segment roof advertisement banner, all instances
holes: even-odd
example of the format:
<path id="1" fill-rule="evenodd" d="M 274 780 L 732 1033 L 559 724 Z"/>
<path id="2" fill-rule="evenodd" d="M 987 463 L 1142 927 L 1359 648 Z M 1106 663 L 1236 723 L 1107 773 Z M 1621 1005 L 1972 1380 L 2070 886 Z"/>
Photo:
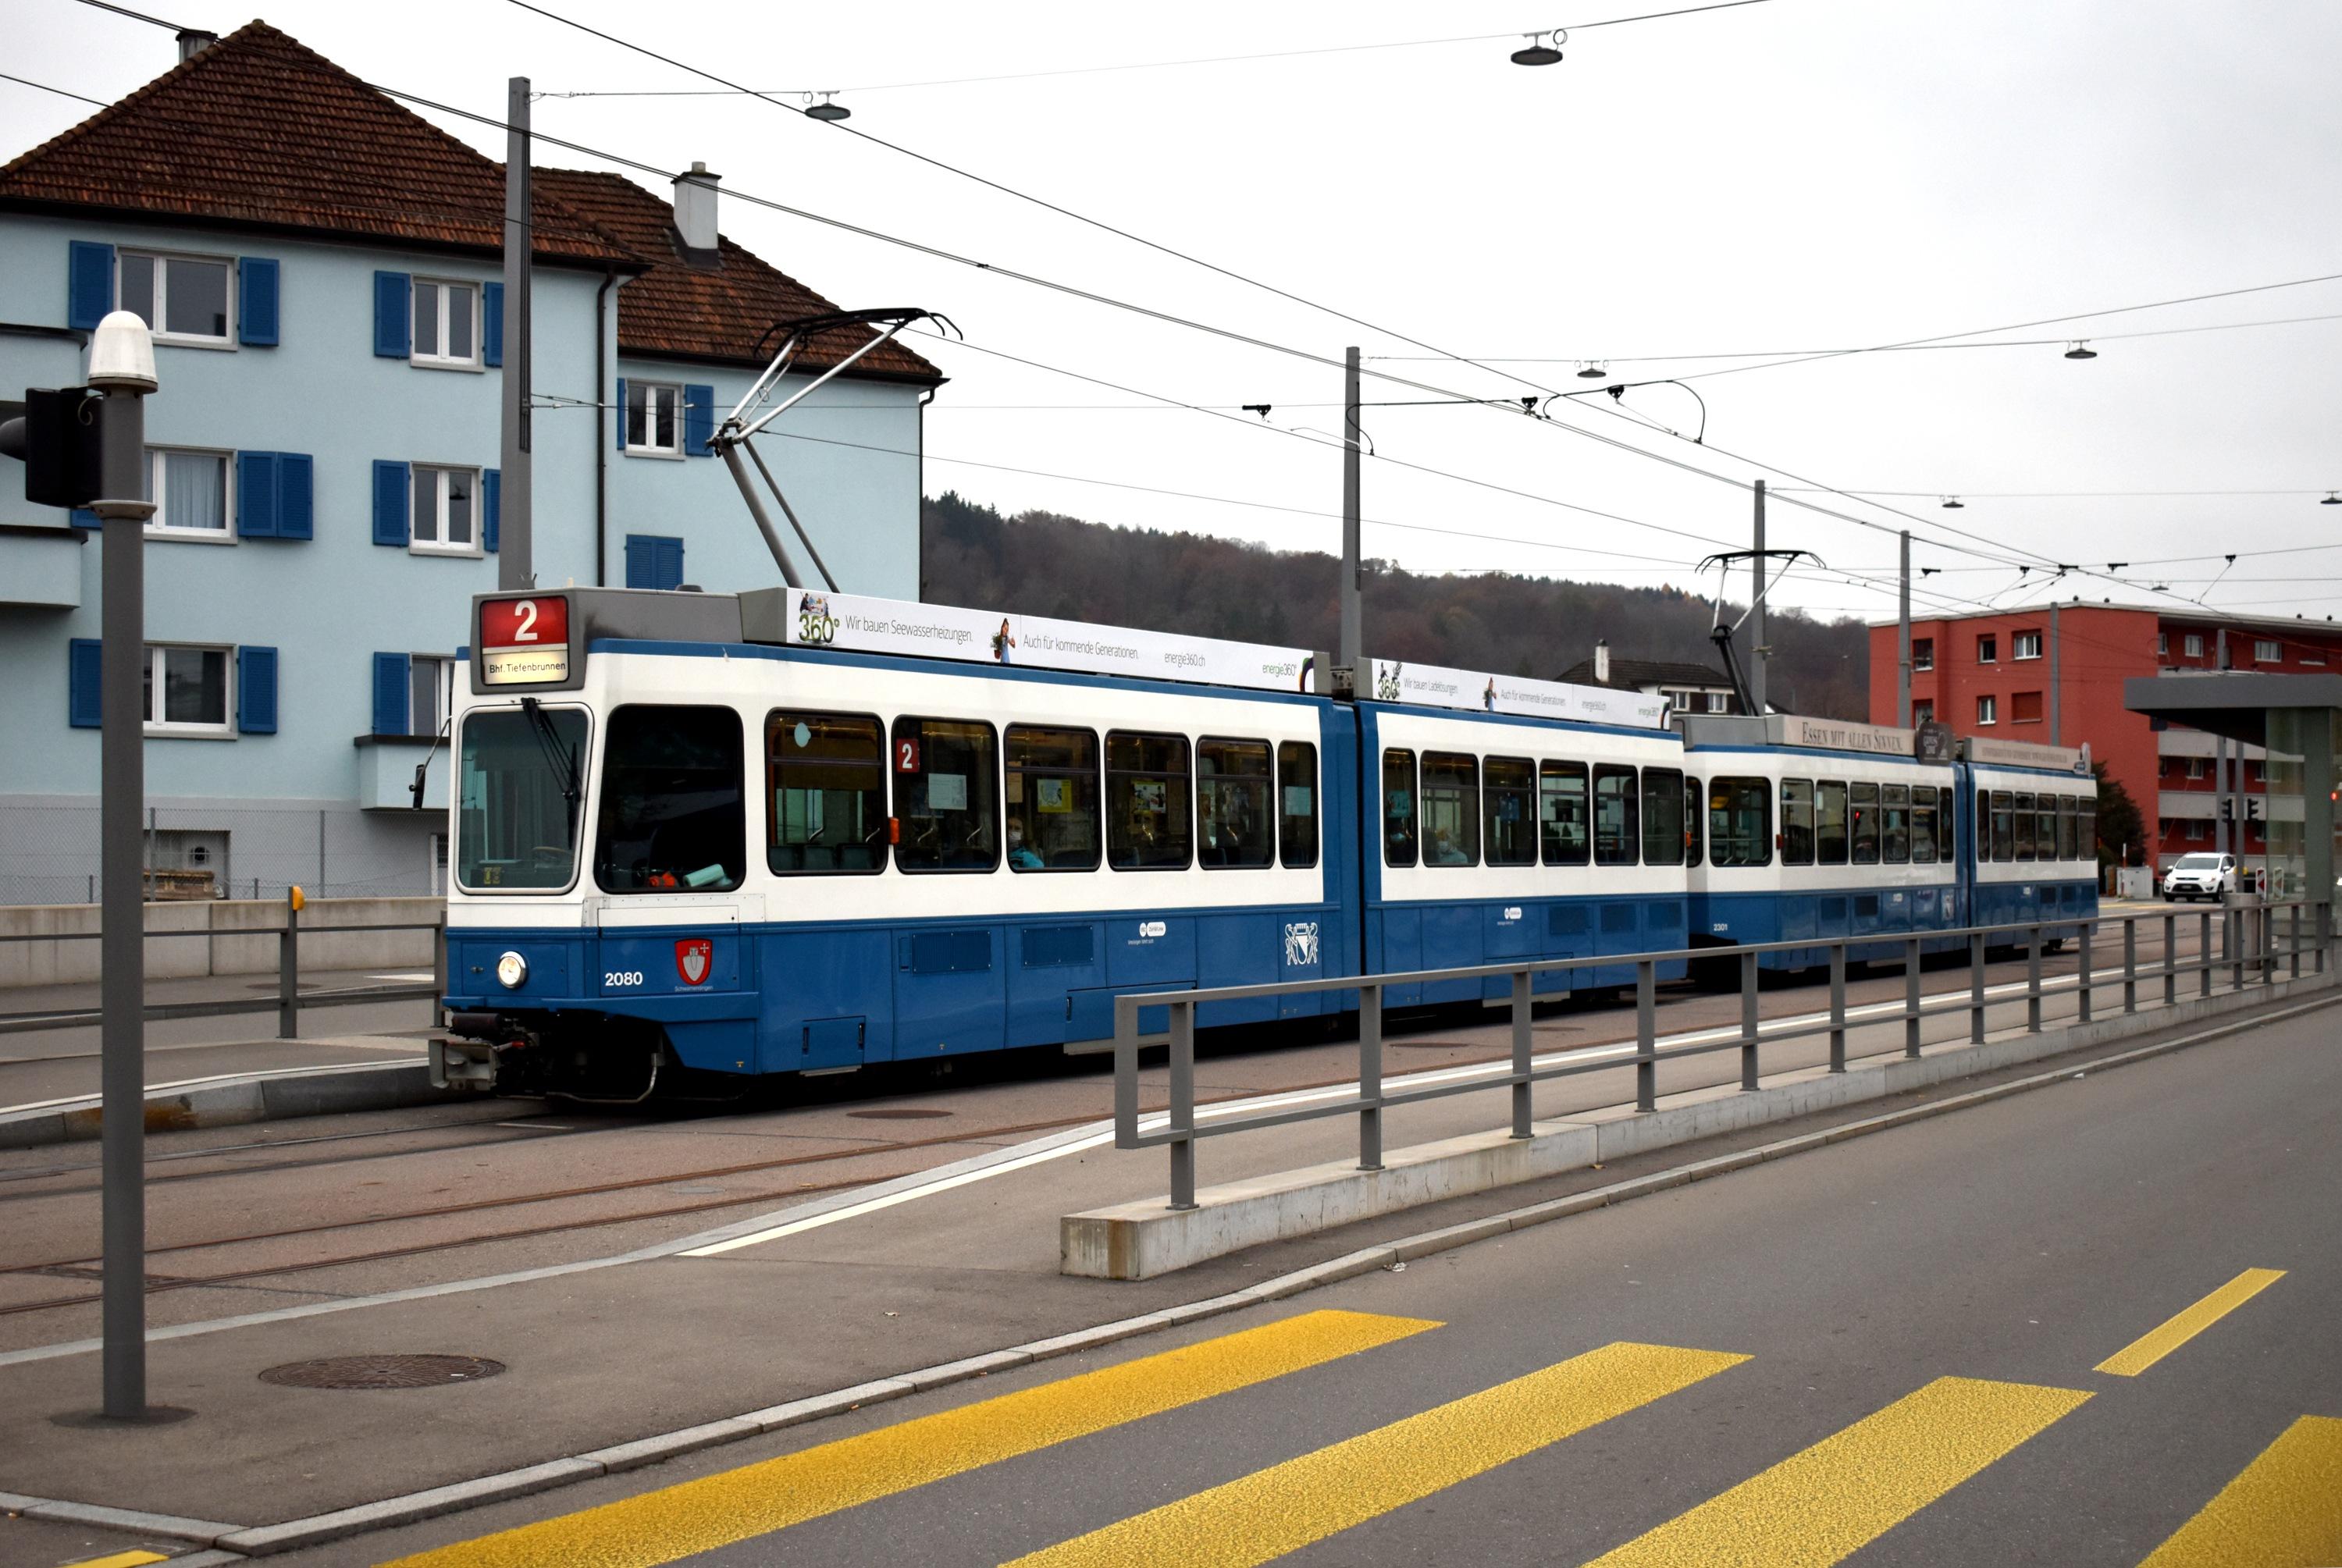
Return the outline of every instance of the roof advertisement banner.
<path id="1" fill-rule="evenodd" d="M 1972 736 L 1962 739 L 1961 745 L 1970 763 L 2040 769 L 2086 775 L 2091 772 L 2088 747 L 2075 749 L 2037 744 Z"/>
<path id="2" fill-rule="evenodd" d="M 1651 694 L 1376 659 L 1372 660 L 1372 687 L 1362 694 L 1374 700 L 1658 730 L 1666 727 L 1666 699 Z"/>
<path id="3" fill-rule="evenodd" d="M 1303 650 L 1098 625 L 1056 619 L 801 589 L 787 590 L 786 637 L 792 645 L 826 647 L 1287 692 L 1306 691 L 1311 655 Z"/>
<path id="4" fill-rule="evenodd" d="M 1773 714 L 1767 718 L 1771 738 L 1777 744 L 1902 757 L 1917 756 L 1916 735 L 1914 730 L 1790 714 Z"/>

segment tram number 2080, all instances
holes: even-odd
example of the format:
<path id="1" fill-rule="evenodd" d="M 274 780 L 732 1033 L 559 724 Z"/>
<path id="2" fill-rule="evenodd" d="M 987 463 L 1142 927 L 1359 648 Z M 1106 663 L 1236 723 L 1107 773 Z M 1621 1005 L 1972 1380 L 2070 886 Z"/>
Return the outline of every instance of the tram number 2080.
<path id="1" fill-rule="evenodd" d="M 638 987 L 645 984 L 645 976 L 642 971 L 611 971 L 606 972 L 603 984 L 606 989 Z"/>

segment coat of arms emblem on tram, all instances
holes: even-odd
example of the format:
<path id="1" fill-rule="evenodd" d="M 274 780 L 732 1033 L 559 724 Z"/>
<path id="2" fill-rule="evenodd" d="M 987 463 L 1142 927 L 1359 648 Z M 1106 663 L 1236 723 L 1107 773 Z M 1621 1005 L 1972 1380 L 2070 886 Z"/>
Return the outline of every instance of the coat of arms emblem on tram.
<path id="1" fill-rule="evenodd" d="M 676 960 L 678 973 L 686 984 L 696 986 L 706 982 L 712 964 L 712 940 L 707 938 L 681 939 L 676 943 Z"/>

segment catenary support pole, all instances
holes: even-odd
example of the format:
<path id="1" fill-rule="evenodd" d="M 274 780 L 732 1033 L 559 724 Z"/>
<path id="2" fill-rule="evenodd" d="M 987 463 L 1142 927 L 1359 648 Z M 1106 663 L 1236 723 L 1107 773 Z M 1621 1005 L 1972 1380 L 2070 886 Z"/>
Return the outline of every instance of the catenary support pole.
<path id="1" fill-rule="evenodd" d="M 1766 481 L 1759 479 L 1754 482 L 1753 536 L 1755 555 L 1752 561 L 1752 607 L 1747 617 L 1748 637 L 1747 685 L 1753 707 L 1759 717 L 1768 712 L 1766 673 L 1767 648 L 1765 604 L 1763 596 L 1766 585 Z"/>
<path id="2" fill-rule="evenodd" d="M 2054 601 L 2049 609 L 2048 654 L 2048 711 L 2049 744 L 2054 746 L 2062 745 L 2060 605 Z"/>
<path id="3" fill-rule="evenodd" d="M 1910 588 L 1911 568 L 1909 530 L 1903 530 L 1899 535 L 1900 555 L 1900 583 L 1898 603 L 1898 727 L 1910 728 L 1913 718 L 1912 681 L 1912 644 Z"/>
<path id="4" fill-rule="evenodd" d="M 1356 681 L 1362 655 L 1361 471 L 1363 433 L 1360 422 L 1360 350 L 1351 345 L 1346 355 L 1343 489 L 1343 540 L 1339 605 L 1340 619 L 1337 665 L 1351 670 Z"/>
<path id="5" fill-rule="evenodd" d="M 504 296 L 498 568 L 499 590 L 524 590 L 534 586 L 531 464 L 532 346 L 530 338 L 533 241 L 529 78 L 515 76 L 508 81 L 503 273 Z"/>

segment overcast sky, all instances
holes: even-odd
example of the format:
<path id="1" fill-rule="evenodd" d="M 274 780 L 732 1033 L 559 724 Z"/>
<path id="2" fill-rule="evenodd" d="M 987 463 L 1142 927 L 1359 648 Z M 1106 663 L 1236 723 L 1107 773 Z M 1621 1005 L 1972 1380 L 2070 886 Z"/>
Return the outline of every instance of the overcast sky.
<path id="1" fill-rule="evenodd" d="M 1519 38 L 946 85 L 887 85 L 1530 29 L 1629 15 L 1646 5 L 1062 5 L 667 6 L 550 0 L 549 8 L 762 89 L 839 88 L 859 129 L 1452 353 L 1557 360 L 1496 367 L 1372 357 L 1367 367 L 1484 398 L 1595 387 L 1576 362 L 1616 359 L 1615 380 L 1690 375 L 1747 361 L 1647 356 L 1854 348 L 2342 272 L 2342 5 L 2317 0 L 2209 5 L 2158 0 L 1787 0 L 1572 34 L 1556 67 L 1509 65 Z M 1549 424 L 1475 405 L 1369 408 L 1365 492 L 1367 551 L 1426 571 L 1494 569 L 1688 585 L 1700 555 L 1747 539 L 1748 494 L 1574 431 L 1731 476 L 1917 494 L 1873 504 L 1804 496 L 1915 534 L 1924 594 L 2016 604 L 2044 595 L 2000 558 L 2126 566 L 2140 587 L 2069 577 L 2059 594 L 2153 602 L 2147 583 L 2257 614 L 2342 612 L 2342 508 L 2316 504 L 2342 477 L 2342 319 L 2130 339 L 2122 334 L 2342 314 L 2342 281 L 2003 334 L 2047 345 L 1876 354 L 1703 378 L 1708 450 L 1580 402 Z M 929 414 L 927 485 L 997 504 L 1307 548 L 1338 545 L 1340 454 L 1308 436 L 1338 429 L 1341 372 L 729 201 L 725 231 L 846 307 L 914 304 L 949 314 L 971 347 L 917 343 L 952 376 Z M 1421 355 L 1426 350 L 1203 270 L 752 98 L 544 97 L 537 128 L 672 170 L 705 159 L 726 186 L 1316 355 Z M 391 12 L 319 0 L 275 0 L 265 17 L 365 79 L 498 115 L 513 74 L 547 93 L 707 87 L 686 74 L 505 4 L 413 1 Z M 7 0 L 10 72 L 111 101 L 169 66 L 169 34 L 65 0 Z M 1776 501 L 1770 534 L 1846 571 L 1892 577 L 1894 537 Z M 84 107 L 0 81 L 0 147 L 9 156 L 81 119 Z M 1839 580 L 1794 579 L 1781 596 L 1818 611 L 1891 617 L 1893 597 Z M 1690 436 L 1701 416 L 1689 393 L 1657 385 L 1626 393 L 1624 407 Z M 248 0 L 154 0 L 170 20 L 226 33 L 251 17 Z M 1236 414 L 1192 414 L 976 352 L 981 347 Z M 2284 494 L 2001 496 L 1997 492 L 2258 492 Z M 499 134 L 441 119 L 498 157 Z M 1432 394 L 1369 379 L 1368 401 Z"/>

